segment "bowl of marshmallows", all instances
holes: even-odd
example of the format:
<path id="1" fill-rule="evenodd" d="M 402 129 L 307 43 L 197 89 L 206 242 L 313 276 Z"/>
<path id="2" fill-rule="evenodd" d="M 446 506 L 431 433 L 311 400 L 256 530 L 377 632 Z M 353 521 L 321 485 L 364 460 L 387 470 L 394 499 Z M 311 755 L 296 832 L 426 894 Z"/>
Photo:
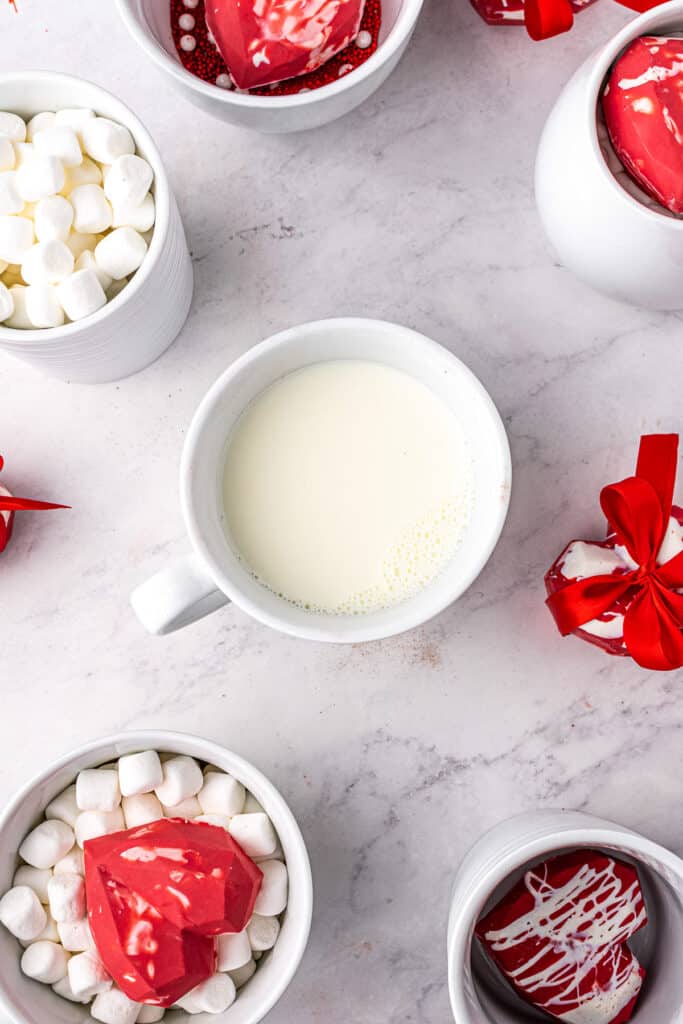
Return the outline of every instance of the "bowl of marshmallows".
<path id="1" fill-rule="evenodd" d="M 257 1024 L 279 999 L 297 969 L 308 940 L 312 910 L 312 882 L 307 850 L 295 819 L 279 792 L 254 766 L 219 746 L 195 737 L 165 732 L 130 732 L 91 743 L 53 765 L 15 797 L 0 819 L 0 1005 L 17 1024 L 73 1024 L 93 1020 L 108 1024 L 151 1024 L 162 1019 L 185 1024 L 196 1014 L 206 1013 L 222 1024 Z"/>
<path id="2" fill-rule="evenodd" d="M 120 101 L 92 83 L 49 72 L 0 74 L 0 349 L 35 366 L 50 376 L 87 383 L 119 379 L 147 366 L 171 344 L 185 322 L 192 295 L 192 267 L 179 214 L 157 149 L 143 125 Z"/>

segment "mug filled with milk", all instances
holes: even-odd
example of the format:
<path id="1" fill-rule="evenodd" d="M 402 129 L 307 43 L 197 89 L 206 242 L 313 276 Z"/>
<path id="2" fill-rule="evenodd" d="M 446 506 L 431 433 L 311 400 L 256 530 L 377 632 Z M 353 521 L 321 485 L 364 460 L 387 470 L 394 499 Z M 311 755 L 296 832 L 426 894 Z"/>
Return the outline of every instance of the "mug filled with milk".
<path id="1" fill-rule="evenodd" d="M 181 501 L 194 552 L 151 578 L 134 592 L 131 603 L 144 625 L 154 633 L 169 633 L 232 601 L 266 625 L 305 638 L 354 643 L 389 636 L 424 622 L 456 599 L 481 571 L 496 543 L 505 519 L 510 495 L 510 455 L 504 428 L 492 401 L 473 374 L 445 348 L 404 327 L 376 320 L 336 319 L 303 325 L 280 333 L 250 350 L 219 378 L 200 405 L 188 433 L 181 465 Z"/>

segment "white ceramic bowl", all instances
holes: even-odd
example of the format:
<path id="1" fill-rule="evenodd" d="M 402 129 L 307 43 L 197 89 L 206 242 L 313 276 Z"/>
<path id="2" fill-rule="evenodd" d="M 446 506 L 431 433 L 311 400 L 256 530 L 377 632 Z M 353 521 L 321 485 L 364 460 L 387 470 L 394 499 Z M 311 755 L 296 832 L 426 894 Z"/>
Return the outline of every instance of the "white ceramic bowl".
<path id="1" fill-rule="evenodd" d="M 149 631 L 164 634 L 192 622 L 231 600 L 267 626 L 310 640 L 354 643 L 387 637 L 415 627 L 437 614 L 459 597 L 480 573 L 495 547 L 506 518 L 511 488 L 510 452 L 502 421 L 489 395 L 469 369 L 446 349 L 413 330 L 388 322 L 357 318 L 340 318 L 309 323 L 279 333 L 246 352 L 213 385 L 198 408 L 187 435 L 181 465 L 181 497 L 185 522 L 195 552 L 141 585 L 132 595 L 133 607 Z M 232 550 L 226 538 L 222 497 L 222 481 L 226 444 L 230 430 L 250 401 L 285 374 L 313 363 L 343 359 L 368 360 L 398 368 L 422 382 L 454 411 L 472 458 L 473 490 L 471 513 L 458 548 L 448 566 L 419 593 L 395 606 L 361 615 L 324 615 L 298 608 L 260 584 Z"/>
<path id="2" fill-rule="evenodd" d="M 165 73 L 167 80 L 187 98 L 208 113 L 229 123 L 267 133 L 287 133 L 318 127 L 348 113 L 370 96 L 385 80 L 398 63 L 410 39 L 424 0 L 382 0 L 382 22 L 378 50 L 357 69 L 335 82 L 307 93 L 284 96 L 255 96 L 228 91 L 202 81 L 185 70 L 179 59 L 172 39 L 169 0 L 116 0 L 122 19 L 148 61 L 155 64 Z"/>
<path id="3" fill-rule="evenodd" d="M 264 955 L 254 976 L 240 991 L 233 1005 L 224 1014 L 204 1016 L 200 1019 L 218 1024 L 257 1024 L 280 998 L 297 970 L 308 940 L 312 913 L 312 883 L 310 865 L 303 838 L 291 811 L 274 785 L 252 765 L 237 755 L 212 742 L 193 736 L 172 732 L 147 730 L 136 732 L 125 732 L 89 743 L 54 763 L 20 791 L 0 816 L 0 893 L 10 889 L 17 859 L 16 852 L 24 836 L 41 818 L 45 807 L 56 795 L 73 782 L 80 770 L 106 763 L 124 754 L 144 749 L 153 749 L 189 755 L 210 763 L 234 775 L 257 799 L 271 818 L 281 841 L 289 873 L 289 898 L 278 939 L 272 951 Z M 19 965 L 21 950 L 16 940 L 0 926 L 0 1008 L 17 1024 L 92 1024 L 89 1008 L 73 1004 L 55 995 L 49 987 L 28 979 L 21 973 Z M 171 1011 L 164 1018 L 171 1024 L 188 1024 L 196 1018 L 178 1011 Z"/>
<path id="4" fill-rule="evenodd" d="M 452 894 L 447 946 L 450 1001 L 456 1024 L 530 1024 L 546 1019 L 516 995 L 499 972 L 482 953 L 473 935 L 478 918 L 517 881 L 526 867 L 550 855 L 577 848 L 598 848 L 637 865 L 647 904 L 649 925 L 629 942 L 648 974 L 633 1021 L 645 1024 L 680 1024 L 683 1005 L 683 972 L 680 965 L 683 946 L 683 860 L 668 850 L 622 826 L 583 813 L 548 810 L 522 814 L 503 822 L 482 837 L 465 858 L 458 871 Z"/>
<path id="5" fill-rule="evenodd" d="M 146 367 L 166 350 L 181 330 L 189 311 L 193 288 L 192 265 L 175 199 L 171 191 L 160 155 L 145 127 L 123 103 L 98 86 L 83 80 L 52 72 L 33 71 L 0 74 L 0 110 L 11 110 L 27 118 L 40 111 L 79 106 L 88 107 L 126 126 L 134 137 L 138 151 L 153 167 L 156 220 L 150 246 L 143 263 L 120 294 L 91 316 L 61 327 L 38 330 L 19 330 L 0 326 L 0 350 L 29 364 L 49 376 L 82 383 L 97 383 L 126 377 Z"/>
<path id="6" fill-rule="evenodd" d="M 601 151 L 597 131 L 597 111 L 603 86 L 611 65 L 630 42 L 642 35 L 683 31 L 683 0 L 672 0 L 631 21 L 601 49 L 586 60 L 564 88 L 544 128 L 536 163 L 536 199 L 543 226 L 562 263 L 594 288 L 634 305 L 666 310 L 683 308 L 681 277 L 683 265 L 683 221 L 652 210 L 627 193 L 609 169 Z"/>

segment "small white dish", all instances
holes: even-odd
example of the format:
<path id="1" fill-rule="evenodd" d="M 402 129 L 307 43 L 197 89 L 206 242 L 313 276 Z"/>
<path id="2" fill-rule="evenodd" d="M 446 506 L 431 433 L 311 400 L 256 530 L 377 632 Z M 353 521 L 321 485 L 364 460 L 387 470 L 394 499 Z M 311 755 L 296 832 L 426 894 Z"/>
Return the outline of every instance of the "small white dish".
<path id="1" fill-rule="evenodd" d="M 495 547 L 506 518 L 511 488 L 510 452 L 504 427 L 490 396 L 469 369 L 445 348 L 411 329 L 387 322 L 360 318 L 340 318 L 309 323 L 283 331 L 247 351 L 214 384 L 201 403 L 190 426 L 183 451 L 180 476 L 181 501 L 187 530 L 195 552 L 152 577 L 135 590 L 131 599 L 136 613 L 149 632 L 164 634 L 183 627 L 231 601 L 265 625 L 308 640 L 354 643 L 388 637 L 420 625 L 454 602 L 479 575 Z M 470 516 L 456 553 L 445 569 L 416 595 L 392 607 L 357 615 L 327 615 L 305 610 L 281 598 L 257 581 L 230 547 L 225 533 L 222 486 L 226 444 L 232 427 L 251 400 L 285 374 L 316 362 L 354 358 L 385 364 L 404 371 L 431 389 L 454 412 L 472 459 L 473 492 Z"/>
<path id="2" fill-rule="evenodd" d="M 337 81 L 307 93 L 270 97 L 225 90 L 201 80 L 185 70 L 177 55 L 171 32 L 169 0 L 115 0 L 124 23 L 147 59 L 163 71 L 168 81 L 189 100 L 211 115 L 229 123 L 267 133 L 287 133 L 319 127 L 348 113 L 369 97 L 389 76 L 405 51 L 418 19 L 423 0 L 382 0 L 382 21 L 378 49 L 360 66 Z"/>
<path id="3" fill-rule="evenodd" d="M 80 770 L 107 763 L 125 754 L 147 749 L 188 755 L 210 763 L 234 775 L 256 798 L 273 822 L 283 848 L 289 876 L 289 895 L 280 933 L 274 947 L 262 960 L 255 974 L 240 991 L 233 1005 L 222 1014 L 201 1017 L 217 1024 L 258 1024 L 280 998 L 296 972 L 307 945 L 312 915 L 312 880 L 309 860 L 303 837 L 291 811 L 273 783 L 247 761 L 217 744 L 194 736 L 166 731 L 147 730 L 121 733 L 86 744 L 52 764 L 23 788 L 0 815 L 0 893 L 10 888 L 17 861 L 17 850 L 24 837 L 41 818 L 47 803 L 74 781 Z M 0 1008 L 17 1024 L 93 1024 L 89 1008 L 73 1004 L 56 995 L 50 988 L 26 977 L 20 972 L 20 951 L 16 939 L 0 927 Z M 179 1011 L 174 1011 L 166 1017 L 170 1024 L 188 1024 L 197 1018 Z"/>
<path id="4" fill-rule="evenodd" d="M 529 1024 L 546 1018 L 515 994 L 500 972 L 486 959 L 474 937 L 474 929 L 483 911 L 515 883 L 526 866 L 562 851 L 591 847 L 606 851 L 637 865 L 650 919 L 647 927 L 629 942 L 648 974 L 633 1020 L 649 1024 L 680 1024 L 683 1004 L 683 973 L 679 964 L 683 945 L 683 861 L 675 854 L 627 828 L 584 813 L 548 810 L 525 813 L 504 821 L 483 836 L 468 853 L 458 870 L 452 892 L 447 945 L 450 1004 L 457 1024 Z"/>

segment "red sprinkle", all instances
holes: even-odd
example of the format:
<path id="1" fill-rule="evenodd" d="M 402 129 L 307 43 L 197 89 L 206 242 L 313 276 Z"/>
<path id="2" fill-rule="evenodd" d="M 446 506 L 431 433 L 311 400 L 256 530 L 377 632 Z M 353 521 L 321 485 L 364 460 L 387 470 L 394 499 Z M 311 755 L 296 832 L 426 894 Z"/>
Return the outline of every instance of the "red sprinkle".
<path id="1" fill-rule="evenodd" d="M 215 85 L 217 76 L 230 73 L 219 52 L 209 40 L 204 11 L 204 0 L 200 0 L 196 8 L 187 8 L 181 0 L 170 0 L 171 26 L 175 46 L 181 62 L 187 71 L 206 82 Z M 364 12 L 359 31 L 365 31 L 371 34 L 371 44 L 362 50 L 354 41 L 314 72 L 270 86 L 249 90 L 250 94 L 271 96 L 295 94 L 305 90 L 314 90 L 345 76 L 365 62 L 377 50 L 381 19 L 381 0 L 366 0 Z M 179 18 L 184 14 L 191 14 L 195 19 L 195 27 L 189 32 L 180 28 Z M 196 41 L 196 48 L 190 52 L 183 50 L 180 45 L 181 37 L 190 34 Z"/>

